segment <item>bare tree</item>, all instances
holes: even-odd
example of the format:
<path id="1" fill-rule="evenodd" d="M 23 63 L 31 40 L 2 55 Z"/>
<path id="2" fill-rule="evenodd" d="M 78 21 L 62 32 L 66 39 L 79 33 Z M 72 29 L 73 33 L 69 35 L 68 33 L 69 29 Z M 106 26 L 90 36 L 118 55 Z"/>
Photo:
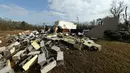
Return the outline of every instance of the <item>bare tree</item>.
<path id="1" fill-rule="evenodd" d="M 113 15 L 115 17 L 120 18 L 121 13 L 123 12 L 126 6 L 123 1 L 117 2 L 118 1 L 113 1 L 113 3 L 111 5 L 110 11 Z"/>
<path id="2" fill-rule="evenodd" d="M 123 14 L 123 18 L 127 27 L 128 32 L 130 33 L 130 25 L 128 19 L 127 13 L 127 9 L 128 7 L 126 5 L 125 9 L 125 13 Z"/>
<path id="3" fill-rule="evenodd" d="M 102 18 L 98 18 L 96 21 L 96 24 L 99 25 L 103 25 L 103 19 Z"/>

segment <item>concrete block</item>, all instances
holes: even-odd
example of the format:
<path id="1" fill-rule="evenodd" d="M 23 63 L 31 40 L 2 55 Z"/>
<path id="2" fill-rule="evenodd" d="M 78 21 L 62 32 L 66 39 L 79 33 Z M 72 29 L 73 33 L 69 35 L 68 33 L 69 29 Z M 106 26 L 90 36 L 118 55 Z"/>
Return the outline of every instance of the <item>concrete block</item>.
<path id="1" fill-rule="evenodd" d="M 0 60 L 0 70 L 6 66 L 7 62 L 5 59 L 1 59 L 3 60 Z"/>
<path id="2" fill-rule="evenodd" d="M 6 49 L 5 45 L 4 47 L 0 47 L 0 53 L 5 51 Z"/>
<path id="3" fill-rule="evenodd" d="M 46 45 L 49 45 L 51 42 L 52 41 L 48 41 L 47 43 L 46 41 Z"/>
<path id="4" fill-rule="evenodd" d="M 13 73 L 15 72 L 11 69 L 11 65 L 9 60 L 7 60 L 7 62 L 5 66 L 1 69 L 0 68 L 0 73 Z"/>
<path id="5" fill-rule="evenodd" d="M 41 73 L 46 73 L 53 69 L 53 68 L 57 66 L 55 65 L 57 64 L 55 60 L 51 59 L 50 61 L 52 61 L 48 63 L 48 64 L 41 68 Z"/>
<path id="6" fill-rule="evenodd" d="M 27 54 L 29 55 L 36 55 L 40 54 L 40 51 L 31 51 L 31 52 Z"/>
<path id="7" fill-rule="evenodd" d="M 15 46 L 20 45 L 20 42 L 14 42 L 13 45 Z"/>
<path id="8" fill-rule="evenodd" d="M 12 69 L 7 72 L 8 73 L 15 73 L 13 69 Z"/>
<path id="9" fill-rule="evenodd" d="M 43 53 L 39 55 L 38 58 L 38 62 L 39 64 L 46 61 L 45 53 Z"/>
<path id="10" fill-rule="evenodd" d="M 22 58 L 20 57 L 22 53 L 23 54 L 26 50 L 22 50 L 18 52 L 14 55 L 13 55 L 12 59 L 13 58 L 16 62 Z"/>
<path id="11" fill-rule="evenodd" d="M 0 59 L 3 57 L 1 53 L 0 55 Z"/>
<path id="12" fill-rule="evenodd" d="M 30 42 L 29 38 L 26 38 L 22 41 L 24 42 L 28 42 L 29 43 Z"/>
<path id="13" fill-rule="evenodd" d="M 10 49 L 10 53 L 13 54 L 15 51 L 16 50 L 15 47 L 12 47 L 12 49 Z"/>
<path id="14" fill-rule="evenodd" d="M 8 46 L 9 49 L 15 46 L 17 46 L 21 44 L 19 42 L 15 42 L 11 44 Z"/>
<path id="15" fill-rule="evenodd" d="M 26 48 L 30 51 L 34 50 L 33 49 L 33 46 L 31 45 Z"/>
<path id="16" fill-rule="evenodd" d="M 35 35 L 36 38 L 40 37 L 38 36 L 40 35 Z"/>
<path id="17" fill-rule="evenodd" d="M 45 49 L 47 48 L 43 47 L 42 46 L 41 51 L 42 53 L 46 53 Z"/>
<path id="18" fill-rule="evenodd" d="M 4 57 L 7 58 L 11 56 L 11 52 L 7 49 L 2 53 L 4 53 Z"/>
<path id="19" fill-rule="evenodd" d="M 29 69 L 36 60 L 38 56 L 39 55 L 35 55 L 34 57 L 30 59 L 27 63 L 22 66 L 22 68 L 26 71 Z"/>
<path id="20" fill-rule="evenodd" d="M 43 47 L 45 46 L 45 44 L 43 40 L 40 42 L 40 46 Z"/>
<path id="21" fill-rule="evenodd" d="M 40 48 L 39 44 L 35 41 L 33 41 L 31 45 L 37 50 Z"/>
<path id="22" fill-rule="evenodd" d="M 26 62 L 30 60 L 33 56 L 30 56 L 28 57 L 23 61 L 18 65 L 22 67 Z"/>
<path id="23" fill-rule="evenodd" d="M 47 47 L 42 47 L 41 49 L 42 53 L 45 53 L 45 57 L 48 58 L 49 56 L 49 51 L 45 48 Z"/>
<path id="24" fill-rule="evenodd" d="M 44 33 L 46 32 L 43 30 L 41 30 L 42 35 Z"/>
<path id="25" fill-rule="evenodd" d="M 35 30 L 36 31 L 32 31 L 33 34 L 39 34 L 39 32 Z"/>
<path id="26" fill-rule="evenodd" d="M 60 52 L 57 52 L 57 60 L 59 61 L 60 60 L 64 60 L 64 56 L 62 51 L 58 51 Z"/>
<path id="27" fill-rule="evenodd" d="M 55 46 L 52 46 L 51 49 L 53 49 L 55 51 L 61 51 L 59 47 Z"/>
<path id="28" fill-rule="evenodd" d="M 30 33 L 29 37 L 33 37 L 36 36 L 32 33 Z"/>

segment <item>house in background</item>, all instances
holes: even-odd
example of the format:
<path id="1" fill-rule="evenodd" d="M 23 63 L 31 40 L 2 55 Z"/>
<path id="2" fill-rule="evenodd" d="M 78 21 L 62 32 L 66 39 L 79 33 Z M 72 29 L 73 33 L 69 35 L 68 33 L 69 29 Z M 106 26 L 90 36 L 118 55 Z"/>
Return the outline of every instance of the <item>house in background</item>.
<path id="1" fill-rule="evenodd" d="M 77 25 L 71 22 L 64 21 L 60 20 L 59 20 L 55 22 L 54 29 L 55 32 L 58 32 L 58 29 L 61 29 L 63 33 L 67 33 L 71 31 L 72 29 L 76 29 L 77 27 Z"/>
<path id="2" fill-rule="evenodd" d="M 113 31 L 117 30 L 119 19 L 118 18 L 110 17 L 106 17 L 104 20 L 104 21 L 103 25 L 99 25 L 90 30 L 87 34 L 86 32 L 86 36 L 91 37 L 99 38 L 103 38 L 104 32 L 106 30 L 115 30 Z"/>

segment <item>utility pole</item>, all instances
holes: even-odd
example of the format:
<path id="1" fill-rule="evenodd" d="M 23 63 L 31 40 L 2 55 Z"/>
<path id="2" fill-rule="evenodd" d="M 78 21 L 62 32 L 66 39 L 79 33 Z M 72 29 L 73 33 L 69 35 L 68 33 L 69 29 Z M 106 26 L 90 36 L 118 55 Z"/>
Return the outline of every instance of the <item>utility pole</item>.
<path id="1" fill-rule="evenodd" d="M 77 17 L 77 22 L 79 25 L 79 17 Z"/>

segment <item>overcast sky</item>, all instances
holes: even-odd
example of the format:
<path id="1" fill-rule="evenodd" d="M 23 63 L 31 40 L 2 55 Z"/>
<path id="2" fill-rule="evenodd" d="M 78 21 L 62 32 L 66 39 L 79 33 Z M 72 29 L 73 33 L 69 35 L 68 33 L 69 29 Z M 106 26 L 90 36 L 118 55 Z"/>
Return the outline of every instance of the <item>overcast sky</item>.
<path id="1" fill-rule="evenodd" d="M 76 21 L 76 18 L 79 17 L 79 21 L 81 22 L 90 21 L 94 19 L 99 18 L 106 17 L 104 16 L 110 15 L 110 11 L 109 13 L 110 6 L 113 0 L 0 0 L 0 17 L 3 18 L 8 18 L 14 20 L 23 21 L 23 20 L 29 23 L 36 24 L 38 24 L 44 22 L 53 22 L 57 20 L 63 20 L 72 21 Z M 128 6 L 128 12 L 130 12 L 130 0 L 116 0 L 119 1 L 124 1 Z"/>

